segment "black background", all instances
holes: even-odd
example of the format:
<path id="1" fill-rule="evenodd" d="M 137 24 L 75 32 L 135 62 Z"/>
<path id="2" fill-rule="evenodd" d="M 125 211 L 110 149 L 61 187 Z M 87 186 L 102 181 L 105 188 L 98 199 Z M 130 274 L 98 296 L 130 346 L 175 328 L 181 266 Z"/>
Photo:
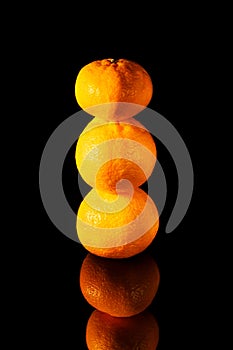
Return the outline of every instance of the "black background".
<path id="1" fill-rule="evenodd" d="M 77 75 L 82 66 L 96 59 L 109 58 L 124 58 L 135 60 L 147 70 L 153 80 L 154 92 L 149 107 L 160 113 L 172 123 L 183 139 L 190 153 L 194 169 L 194 190 L 191 204 L 182 222 L 171 234 L 165 234 L 165 227 L 174 205 L 178 187 L 176 170 L 171 156 L 160 142 L 156 140 L 158 158 L 166 175 L 168 194 L 166 205 L 161 217 L 159 232 L 148 250 L 152 254 L 160 269 L 161 279 L 159 290 L 150 308 L 158 321 L 160 329 L 159 350 L 172 348 L 187 349 L 190 345 L 198 347 L 204 330 L 201 324 L 204 317 L 203 309 L 200 305 L 207 300 L 203 284 L 205 279 L 201 263 L 204 252 L 203 245 L 204 239 L 200 231 L 199 208 L 200 195 L 199 180 L 201 170 L 198 161 L 199 148 L 197 144 L 199 129 L 196 122 L 201 96 L 198 96 L 198 87 L 200 83 L 200 52 L 195 45 L 195 40 L 186 43 L 185 39 L 174 46 L 167 44 L 156 50 L 156 44 L 148 46 L 128 45 L 124 47 L 117 45 L 80 46 L 75 55 L 70 54 L 60 65 L 46 60 L 45 68 L 40 79 L 45 79 L 45 87 L 40 96 L 41 103 L 37 110 L 41 115 L 41 122 L 38 126 L 40 135 L 37 146 L 38 168 L 43 149 L 50 135 L 61 122 L 79 110 L 74 94 L 74 86 Z M 57 230 L 49 218 L 40 199 L 40 194 L 38 188 L 39 207 L 38 212 L 37 229 L 40 233 L 37 239 L 39 250 L 38 271 L 36 278 L 36 287 L 39 291 L 39 296 L 36 300 L 36 312 L 43 315 L 38 336 L 42 342 L 55 346 L 65 344 L 66 349 L 85 349 L 85 329 L 87 321 L 93 309 L 84 299 L 79 289 L 79 273 L 81 264 L 87 253 L 81 245 L 70 240 Z M 77 171 L 74 160 L 74 144 L 65 161 L 63 171 L 63 183 L 66 196 L 72 208 L 76 211 L 82 199 L 77 188 Z"/>

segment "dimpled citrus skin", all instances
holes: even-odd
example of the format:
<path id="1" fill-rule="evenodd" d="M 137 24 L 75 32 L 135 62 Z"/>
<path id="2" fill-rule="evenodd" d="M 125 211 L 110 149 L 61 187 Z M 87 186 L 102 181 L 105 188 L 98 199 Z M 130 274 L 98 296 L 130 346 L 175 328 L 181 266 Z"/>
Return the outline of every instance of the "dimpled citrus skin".
<path id="1" fill-rule="evenodd" d="M 82 109 L 101 104 L 115 102 L 123 102 L 132 103 L 144 106 L 147 106 L 152 98 L 153 90 L 152 82 L 150 77 L 146 70 L 138 63 L 123 58 L 116 60 L 109 58 L 110 59 L 105 59 L 93 61 L 81 68 L 81 69 L 78 73 L 75 85 L 75 94 L 78 104 Z"/>
<path id="2" fill-rule="evenodd" d="M 123 179 L 127 179 L 134 187 L 138 187 L 147 181 L 153 170 L 156 162 L 157 152 L 155 143 L 151 135 L 145 127 L 139 122 L 132 118 L 124 122 L 102 122 L 99 118 L 94 118 L 86 127 L 81 134 L 77 142 L 75 154 L 76 165 L 80 174 L 86 183 L 101 190 L 106 191 L 115 192 L 117 183 Z"/>
<path id="3" fill-rule="evenodd" d="M 95 309 L 92 313 L 88 321 L 86 329 L 86 342 L 89 350 L 155 350 L 159 342 L 159 327 L 157 321 L 151 313 L 147 311 L 135 316 L 128 318 L 120 318 L 112 317 Z"/>
<path id="4" fill-rule="evenodd" d="M 154 239 L 157 233 L 159 226 L 159 216 L 157 208 L 151 198 L 142 189 L 138 188 L 134 190 L 132 197 L 128 198 L 128 196 L 120 195 L 117 201 L 118 196 L 107 192 L 98 192 L 94 189 L 91 190 L 80 204 L 77 215 L 77 234 L 82 245 L 90 252 L 96 255 L 109 258 L 128 258 L 144 251 Z M 88 204 L 90 203 L 89 197 L 91 198 L 93 205 Z"/>
<path id="5" fill-rule="evenodd" d="M 152 302 L 158 290 L 160 279 L 160 275 L 158 267 L 151 255 L 143 253 L 130 259 L 123 260 L 121 259 L 104 259 L 88 253 L 82 264 L 80 272 L 80 287 L 83 295 L 89 304 L 98 310 L 115 317 L 129 317 L 140 313 L 146 309 Z"/>

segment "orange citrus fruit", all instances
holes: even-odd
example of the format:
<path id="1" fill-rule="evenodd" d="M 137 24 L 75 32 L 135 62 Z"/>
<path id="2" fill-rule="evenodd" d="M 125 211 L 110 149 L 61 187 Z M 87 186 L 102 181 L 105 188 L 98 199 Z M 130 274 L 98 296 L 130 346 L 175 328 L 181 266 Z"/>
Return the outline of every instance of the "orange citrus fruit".
<path id="1" fill-rule="evenodd" d="M 110 58 L 93 61 L 82 67 L 77 76 L 75 84 L 75 96 L 78 103 L 81 108 L 88 111 L 92 115 L 109 120 L 121 120 L 129 117 L 146 107 L 149 103 L 152 97 L 153 91 L 153 87 L 151 78 L 147 71 L 139 64 L 133 61 L 123 58 L 115 60 L 115 59 Z M 138 106 L 138 110 L 133 111 L 129 109 L 131 103 L 134 110 L 134 107 Z M 89 109 L 99 105 L 105 108 Z M 129 104 L 122 108 L 121 103 Z"/>
<path id="2" fill-rule="evenodd" d="M 109 258 L 125 258 L 133 256 L 145 250 L 150 244 L 156 236 L 159 226 L 159 216 L 157 208 L 150 196 L 141 189 L 137 188 L 132 192 L 132 196 L 121 194 L 122 195 L 112 194 L 105 192 L 97 192 L 94 188 L 89 192 L 81 203 L 78 210 L 76 223 L 77 233 L 81 244 L 90 252 L 96 255 Z"/>
<path id="3" fill-rule="evenodd" d="M 148 311 L 142 313 L 132 317 L 126 318 L 120 318 L 112 317 L 95 309 L 92 313 L 87 323 L 86 332 L 86 342 L 89 350 L 141 350 L 155 350 L 159 342 L 159 328 L 158 323 L 154 316 Z"/>
<path id="4" fill-rule="evenodd" d="M 96 309 L 115 317 L 129 317 L 137 314 L 145 310 L 152 302 L 158 290 L 160 279 L 160 274 L 158 266 L 154 259 L 148 254 L 144 253 L 129 259 L 104 259 L 95 255 L 88 253 L 82 264 L 80 272 L 80 286 L 82 294 L 88 303 Z"/>
<path id="5" fill-rule="evenodd" d="M 147 181 L 153 170 L 156 162 L 157 153 L 155 143 L 149 131 L 139 122 L 132 118 L 123 122 L 104 122 L 96 118 L 94 118 L 85 128 L 80 135 L 77 142 L 75 154 L 76 165 L 80 174 L 86 183 L 95 188 L 105 191 L 115 192 L 117 183 L 123 179 L 128 180 L 134 187 L 138 187 Z"/>

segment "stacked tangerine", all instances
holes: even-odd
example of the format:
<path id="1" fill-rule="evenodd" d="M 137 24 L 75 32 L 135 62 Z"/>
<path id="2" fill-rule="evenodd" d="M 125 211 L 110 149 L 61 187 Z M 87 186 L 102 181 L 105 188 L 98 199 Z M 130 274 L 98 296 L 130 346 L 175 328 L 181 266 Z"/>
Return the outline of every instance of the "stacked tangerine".
<path id="1" fill-rule="evenodd" d="M 140 187 L 150 176 L 155 165 L 157 153 L 155 143 L 150 133 L 140 122 L 133 118 L 133 113 L 136 114 L 148 105 L 152 97 L 153 87 L 150 76 L 142 66 L 134 62 L 124 59 L 115 60 L 111 59 L 104 59 L 89 63 L 80 70 L 76 80 L 75 93 L 78 104 L 86 111 L 94 116 L 93 120 L 88 124 L 79 137 L 76 148 L 75 157 L 78 170 L 84 181 L 93 188 L 83 200 L 79 208 L 77 218 L 77 232 L 80 241 L 88 251 L 99 256 L 110 258 L 127 258 L 135 255 L 145 250 L 153 240 L 158 230 L 159 224 L 159 218 L 157 209 L 152 199 Z"/>
<path id="2" fill-rule="evenodd" d="M 79 106 L 89 114 L 93 116 L 93 120 L 85 127 L 77 142 L 75 154 L 77 168 L 84 181 L 92 188 L 80 204 L 77 215 L 77 233 L 81 244 L 86 248 L 89 253 L 82 264 L 80 276 L 80 284 L 83 295 L 90 304 L 97 309 L 95 314 L 90 318 L 87 328 L 87 341 L 89 349 L 119 349 L 126 349 L 118 335 L 123 323 L 135 333 L 135 326 L 137 317 L 144 321 L 145 326 L 144 333 L 148 330 L 148 340 L 144 337 L 140 342 L 147 344 L 147 349 L 155 349 L 157 342 L 156 332 L 151 332 L 151 318 L 147 313 L 141 315 L 151 303 L 157 291 L 160 277 L 158 268 L 154 260 L 143 253 L 156 236 L 159 226 L 159 217 L 157 208 L 151 197 L 139 187 L 147 181 L 153 170 L 156 162 L 157 152 L 155 143 L 149 131 L 138 121 L 134 117 L 148 105 L 152 97 L 153 89 L 152 81 L 146 70 L 138 63 L 124 59 L 104 59 L 90 62 L 80 70 L 77 77 L 75 87 L 75 95 Z M 112 326 L 110 334 L 103 337 L 105 345 L 97 343 L 97 334 L 100 334 L 100 325 L 107 322 Z M 117 323 L 115 317 L 120 318 L 128 317 L 128 321 Z M 132 338 L 136 343 L 129 343 L 129 349 L 134 348 L 133 344 L 139 344 L 140 340 Z M 143 270 L 139 277 L 138 273 L 139 265 Z M 157 328 L 155 320 L 152 329 Z"/>

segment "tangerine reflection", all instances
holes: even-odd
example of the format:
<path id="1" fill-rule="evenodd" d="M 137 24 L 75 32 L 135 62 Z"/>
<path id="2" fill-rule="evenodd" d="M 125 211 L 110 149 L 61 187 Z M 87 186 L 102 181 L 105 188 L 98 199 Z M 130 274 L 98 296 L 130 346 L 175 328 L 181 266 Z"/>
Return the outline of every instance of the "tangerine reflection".
<path id="1" fill-rule="evenodd" d="M 156 350 L 159 340 L 159 327 L 157 321 L 151 313 L 147 310 L 141 313 L 131 317 L 113 317 L 107 314 L 97 310 L 92 312 L 92 313 L 87 323 L 86 332 L 86 343 L 89 350 L 105 349 L 118 350 L 130 350 L 134 349 L 149 350 Z"/>
<path id="2" fill-rule="evenodd" d="M 142 253 L 131 258 L 125 259 L 109 259 L 96 256 L 88 252 L 82 264 L 80 272 L 80 286 L 82 294 L 88 303 L 96 309 L 115 317 L 128 317 L 136 315 L 144 311 L 152 302 L 158 290 L 160 279 L 160 272 L 157 264 L 150 254 L 146 253 Z"/>

